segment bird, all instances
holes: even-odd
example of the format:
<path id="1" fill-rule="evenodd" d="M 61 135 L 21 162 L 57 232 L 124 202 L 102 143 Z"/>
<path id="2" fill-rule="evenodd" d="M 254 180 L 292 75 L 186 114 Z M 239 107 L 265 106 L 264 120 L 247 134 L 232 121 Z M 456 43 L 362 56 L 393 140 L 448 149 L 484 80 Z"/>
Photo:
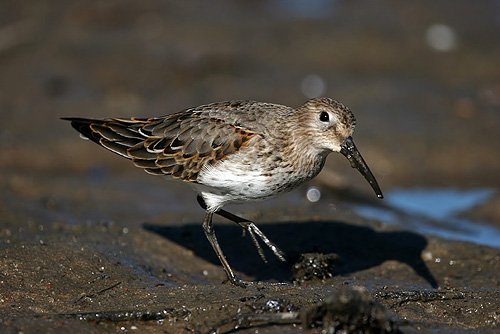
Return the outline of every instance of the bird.
<path id="1" fill-rule="evenodd" d="M 322 169 L 330 152 L 338 152 L 345 156 L 353 167 L 363 175 L 379 198 L 383 198 L 382 192 L 374 176 L 355 145 L 352 137 L 356 123 L 354 115 L 348 107 L 336 100 L 326 97 L 313 98 L 296 108 L 278 104 L 245 100 L 235 100 L 205 104 L 161 117 L 139 118 L 113 118 L 93 119 L 77 117 L 64 117 L 82 136 L 127 159 L 147 173 L 186 183 L 195 191 L 199 205 L 205 210 L 202 226 L 205 235 L 220 261 L 230 282 L 235 285 L 244 287 L 251 283 L 240 279 L 230 266 L 218 242 L 212 220 L 215 213 L 240 225 L 249 235 L 261 258 L 267 262 L 258 238 L 266 245 L 279 260 L 285 262 L 285 253 L 262 233 L 254 222 L 235 215 L 223 209 L 226 205 L 270 199 L 293 189 L 317 176 Z"/>

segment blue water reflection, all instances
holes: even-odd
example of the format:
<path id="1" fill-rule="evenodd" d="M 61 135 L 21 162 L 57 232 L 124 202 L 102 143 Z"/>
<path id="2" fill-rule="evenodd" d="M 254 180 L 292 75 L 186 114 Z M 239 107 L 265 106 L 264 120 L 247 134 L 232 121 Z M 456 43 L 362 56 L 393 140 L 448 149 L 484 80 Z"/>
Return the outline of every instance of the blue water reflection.
<path id="1" fill-rule="evenodd" d="M 386 200 L 387 207 L 363 206 L 356 206 L 355 210 L 361 216 L 372 219 L 377 219 L 387 224 L 397 224 L 404 228 L 410 229 L 421 233 L 439 236 L 444 238 L 462 240 L 500 248 L 500 230 L 483 222 L 476 222 L 457 217 L 459 213 L 464 212 L 477 205 L 484 203 L 496 192 L 492 189 L 473 189 L 463 190 L 450 188 L 440 189 L 427 189 L 423 188 L 409 189 L 398 188 L 387 193 Z"/>

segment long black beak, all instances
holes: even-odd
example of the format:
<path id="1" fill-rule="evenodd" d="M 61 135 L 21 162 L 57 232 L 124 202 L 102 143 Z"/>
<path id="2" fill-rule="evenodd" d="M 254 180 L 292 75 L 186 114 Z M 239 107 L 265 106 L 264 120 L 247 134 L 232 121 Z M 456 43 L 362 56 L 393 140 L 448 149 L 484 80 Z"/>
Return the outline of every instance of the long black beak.
<path id="1" fill-rule="evenodd" d="M 383 198 L 382 192 L 374 176 L 358 150 L 353 142 L 352 137 L 347 137 L 341 145 L 340 153 L 342 153 L 350 162 L 352 167 L 357 169 L 364 177 L 369 183 L 375 192 L 378 198 Z"/>

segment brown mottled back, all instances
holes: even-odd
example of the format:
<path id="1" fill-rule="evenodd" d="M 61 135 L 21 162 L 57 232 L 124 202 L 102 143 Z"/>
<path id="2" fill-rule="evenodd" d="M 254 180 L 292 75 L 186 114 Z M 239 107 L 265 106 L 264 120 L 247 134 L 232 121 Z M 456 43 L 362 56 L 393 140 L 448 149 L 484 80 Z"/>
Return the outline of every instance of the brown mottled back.
<path id="1" fill-rule="evenodd" d="M 224 120 L 210 115 L 210 108 L 202 109 L 191 109 L 175 114 L 160 118 L 151 118 L 147 119 L 133 118 L 129 119 L 115 118 L 101 120 L 77 118 L 64 118 L 72 122 L 72 126 L 86 137 L 115 153 L 132 160 L 134 164 L 151 174 L 171 176 L 185 181 L 196 182 L 200 171 L 204 165 L 213 164 L 240 150 L 256 133 L 243 127 L 228 123 Z"/>

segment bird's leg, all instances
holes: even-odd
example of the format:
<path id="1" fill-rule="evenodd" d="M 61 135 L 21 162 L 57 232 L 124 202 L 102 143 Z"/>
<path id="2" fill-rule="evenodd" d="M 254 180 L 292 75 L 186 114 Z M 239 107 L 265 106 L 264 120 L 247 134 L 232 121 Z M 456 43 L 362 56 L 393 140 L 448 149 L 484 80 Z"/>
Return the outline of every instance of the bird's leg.
<path id="1" fill-rule="evenodd" d="M 236 276 L 229 264 L 226 258 L 221 249 L 217 239 L 215 233 L 214 227 L 212 222 L 213 212 L 207 210 L 202 226 L 205 234 L 208 240 L 218 257 L 223 267 L 230 282 L 235 285 L 242 287 L 245 287 L 245 283 Z"/>
<path id="2" fill-rule="evenodd" d="M 253 222 L 233 214 L 225 210 L 219 209 L 215 213 L 240 225 L 243 229 L 243 230 L 248 232 L 259 254 L 263 261 L 267 263 L 264 253 L 255 235 L 259 236 L 259 237 L 272 251 L 277 258 L 282 262 L 286 262 L 285 253 L 277 246 L 265 236 L 265 235 Z M 197 199 L 199 203 L 202 208 L 206 209 L 206 205 L 202 197 L 198 195 Z"/>
<path id="3" fill-rule="evenodd" d="M 265 235 L 255 224 L 254 222 L 245 219 L 241 217 L 235 215 L 227 211 L 221 209 L 215 212 L 215 213 L 221 216 L 239 224 L 244 230 L 248 232 L 251 237 L 253 242 L 256 247 L 259 254 L 263 260 L 263 261 L 267 263 L 267 259 L 265 257 L 262 249 L 255 235 L 259 236 L 259 237 L 269 248 L 280 261 L 286 262 L 285 253 L 269 239 Z"/>

